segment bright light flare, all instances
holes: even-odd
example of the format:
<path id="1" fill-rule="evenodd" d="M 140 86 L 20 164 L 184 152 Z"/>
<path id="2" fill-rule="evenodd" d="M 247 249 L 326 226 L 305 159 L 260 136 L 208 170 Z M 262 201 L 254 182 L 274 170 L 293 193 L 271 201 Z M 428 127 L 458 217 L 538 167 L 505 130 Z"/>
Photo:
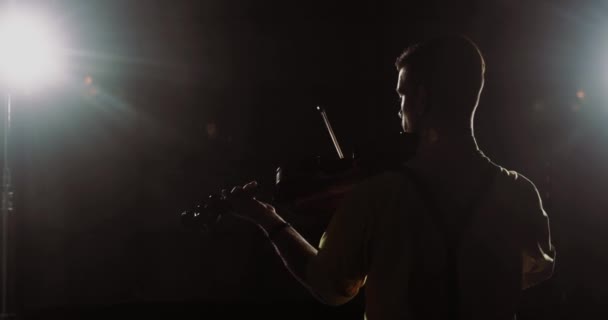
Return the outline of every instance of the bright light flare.
<path id="1" fill-rule="evenodd" d="M 580 100 L 585 100 L 586 96 L 586 92 L 582 89 L 581 89 L 576 92 L 577 99 L 578 98 Z"/>
<path id="2" fill-rule="evenodd" d="M 0 79 L 3 87 L 23 89 L 33 89 L 47 84 L 58 79 L 61 67 L 59 40 L 51 27 L 41 16 L 19 12 L 13 10 L 0 15 Z"/>

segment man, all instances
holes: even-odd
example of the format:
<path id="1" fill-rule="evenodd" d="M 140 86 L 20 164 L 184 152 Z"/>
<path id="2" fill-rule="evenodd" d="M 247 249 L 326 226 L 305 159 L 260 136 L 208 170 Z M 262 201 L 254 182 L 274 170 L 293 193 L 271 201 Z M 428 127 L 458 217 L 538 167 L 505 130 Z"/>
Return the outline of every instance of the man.
<path id="1" fill-rule="evenodd" d="M 251 196 L 256 183 L 233 188 L 230 197 L 236 212 L 258 224 L 266 231 L 290 272 L 320 300 L 328 304 L 339 305 L 351 300 L 362 286 L 366 286 L 366 317 L 371 320 L 384 319 L 513 319 L 521 291 L 550 277 L 552 273 L 555 252 L 551 243 L 548 220 L 533 182 L 515 172 L 506 170 L 492 163 L 479 149 L 473 135 L 473 119 L 484 81 L 485 64 L 477 46 L 463 36 L 447 36 L 408 48 L 397 60 L 398 79 L 397 92 L 401 101 L 400 115 L 404 132 L 417 137 L 416 155 L 406 162 L 402 171 L 379 174 L 356 186 L 342 202 L 340 209 L 334 214 L 317 250 L 284 221 L 271 205 L 256 200 Z"/>

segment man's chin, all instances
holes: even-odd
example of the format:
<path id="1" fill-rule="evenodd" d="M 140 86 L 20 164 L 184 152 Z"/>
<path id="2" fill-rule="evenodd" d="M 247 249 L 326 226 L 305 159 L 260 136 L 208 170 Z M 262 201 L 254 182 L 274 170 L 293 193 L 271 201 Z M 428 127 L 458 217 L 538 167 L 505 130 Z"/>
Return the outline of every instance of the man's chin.
<path id="1" fill-rule="evenodd" d="M 403 130 L 403 132 L 407 133 L 411 133 L 415 130 L 413 130 L 413 126 L 404 119 L 402 120 L 401 126 Z"/>

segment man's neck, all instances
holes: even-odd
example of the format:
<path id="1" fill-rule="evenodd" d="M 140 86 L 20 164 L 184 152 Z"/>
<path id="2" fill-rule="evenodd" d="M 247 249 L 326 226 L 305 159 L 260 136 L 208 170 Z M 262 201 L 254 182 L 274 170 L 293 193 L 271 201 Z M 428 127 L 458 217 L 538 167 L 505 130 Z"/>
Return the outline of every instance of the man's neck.
<path id="1" fill-rule="evenodd" d="M 419 145 L 415 156 L 408 162 L 408 166 L 423 171 L 444 171 L 441 169 L 452 170 L 462 170 L 467 171 L 481 156 L 478 146 L 471 130 L 461 130 L 445 131 L 442 133 L 438 130 L 428 129 L 421 135 Z"/>

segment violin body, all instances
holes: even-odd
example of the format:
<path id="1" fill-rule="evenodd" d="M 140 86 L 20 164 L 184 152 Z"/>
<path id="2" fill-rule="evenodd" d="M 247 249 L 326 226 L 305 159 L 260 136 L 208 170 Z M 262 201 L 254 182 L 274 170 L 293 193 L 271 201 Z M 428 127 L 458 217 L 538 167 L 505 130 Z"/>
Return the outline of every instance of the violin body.
<path id="1" fill-rule="evenodd" d="M 417 137 L 410 134 L 401 134 L 389 143 L 389 147 L 371 152 L 354 154 L 352 158 L 336 159 L 326 159 L 319 157 L 298 161 L 288 165 L 281 166 L 276 169 L 275 182 L 272 192 L 272 203 L 289 208 L 294 212 L 313 212 L 317 215 L 323 215 L 332 214 L 338 207 L 342 198 L 357 184 L 369 177 L 387 170 L 398 170 L 415 152 Z M 206 200 L 194 205 L 180 214 L 183 227 L 193 230 L 207 232 L 226 215 L 232 212 L 229 203 L 224 195 L 220 193 L 210 195 Z"/>

